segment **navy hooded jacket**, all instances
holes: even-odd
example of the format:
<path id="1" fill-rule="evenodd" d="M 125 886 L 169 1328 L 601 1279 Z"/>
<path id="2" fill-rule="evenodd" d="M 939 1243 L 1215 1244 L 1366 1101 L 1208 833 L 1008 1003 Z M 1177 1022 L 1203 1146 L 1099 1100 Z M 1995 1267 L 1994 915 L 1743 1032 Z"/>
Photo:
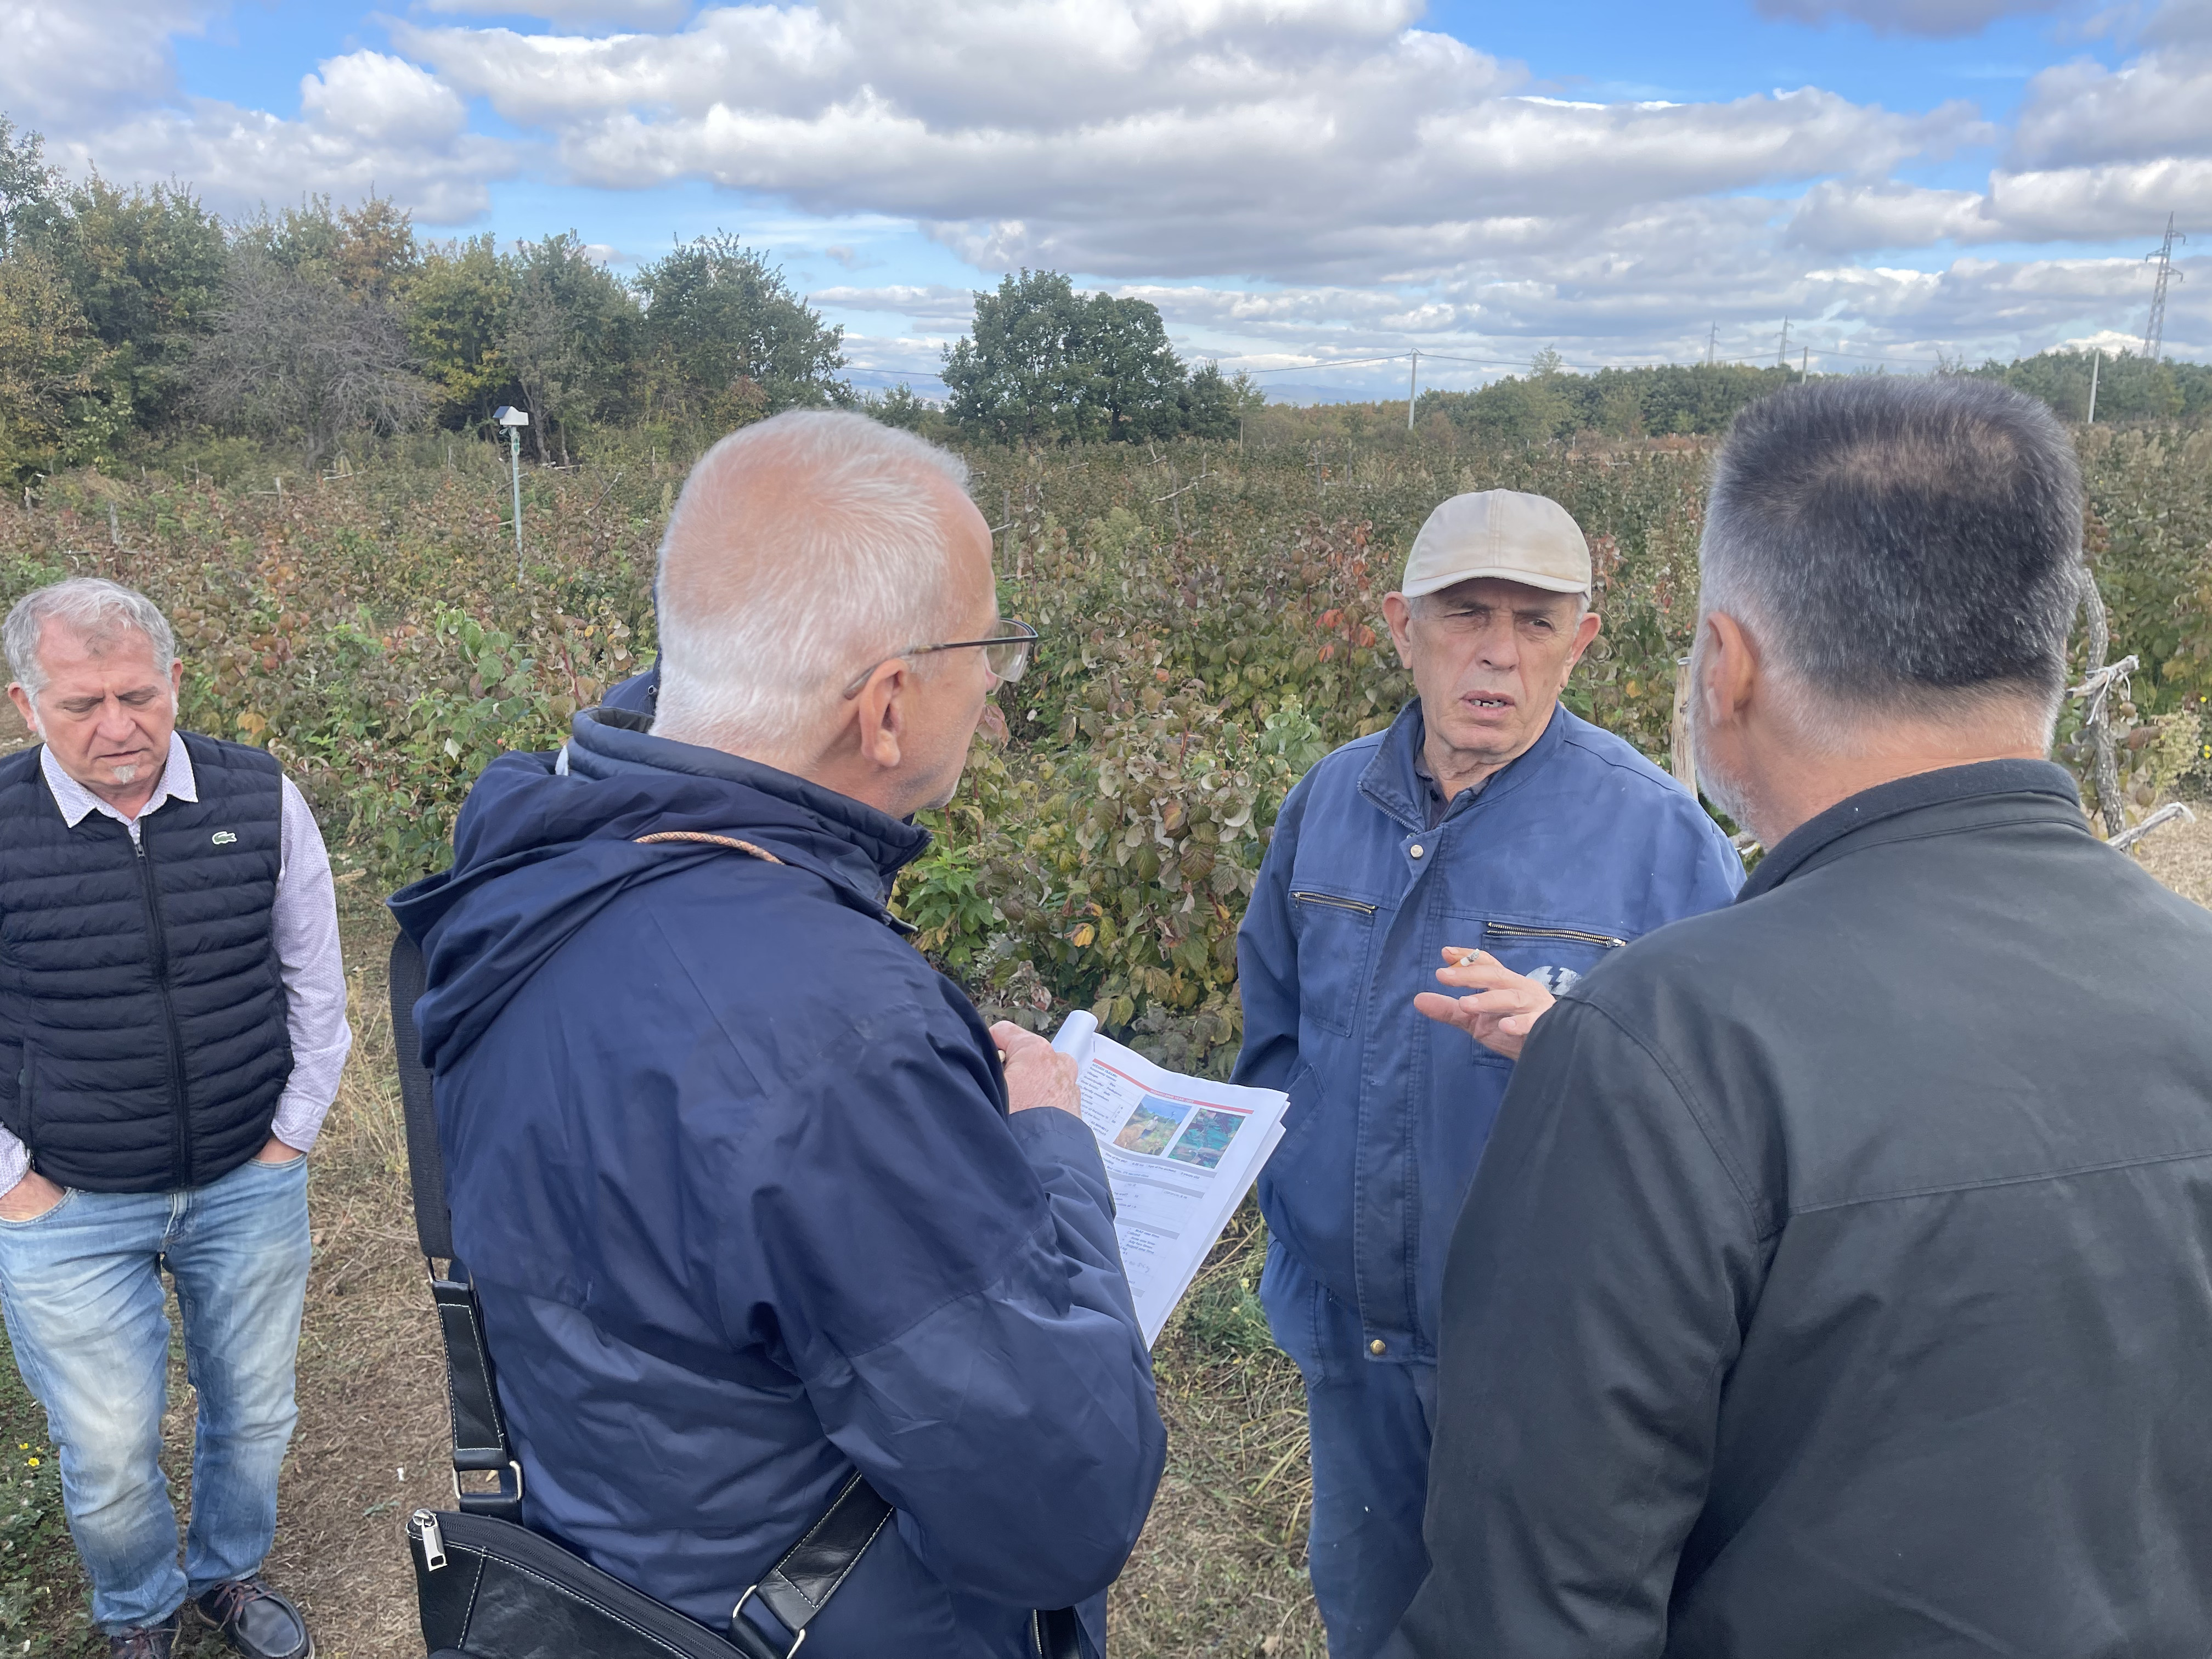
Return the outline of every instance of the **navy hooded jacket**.
<path id="1" fill-rule="evenodd" d="M 898 1513 L 805 1636 L 810 1656 L 1029 1654 L 1028 1610 L 1084 1603 L 1089 1639 L 1103 1650 L 1103 1594 L 1139 1537 L 1164 1459 L 1148 1358 L 1122 1275 L 1101 1158 L 1082 1121 L 1054 1109 L 1008 1115 L 995 1046 L 967 999 L 902 940 L 883 906 L 892 875 L 928 842 L 926 832 L 775 769 L 628 728 L 636 717 L 587 711 L 562 756 L 505 756 L 481 777 L 457 824 L 454 867 L 397 896 L 392 908 L 426 952 L 428 986 L 416 1012 L 435 1093 L 458 1249 L 478 1284 L 501 1396 L 525 1467 L 525 1520 L 629 1583 L 714 1627 L 859 1468 Z M 742 839 L 780 863 L 704 842 L 638 841 L 669 830 Z"/>

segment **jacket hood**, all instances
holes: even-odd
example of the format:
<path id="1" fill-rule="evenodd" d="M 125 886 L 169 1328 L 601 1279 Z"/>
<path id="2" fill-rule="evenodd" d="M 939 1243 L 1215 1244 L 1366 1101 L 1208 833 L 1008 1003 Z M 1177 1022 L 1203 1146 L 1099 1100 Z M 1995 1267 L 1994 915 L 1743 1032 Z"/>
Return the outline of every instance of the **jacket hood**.
<path id="1" fill-rule="evenodd" d="M 437 1072 L 472 1043 L 534 970 L 622 891 L 732 854 L 716 844 L 638 844 L 639 836 L 674 831 L 742 839 L 822 879 L 837 901 L 905 931 L 884 908 L 895 874 L 929 845 L 929 832 L 775 768 L 718 751 L 650 735 L 637 715 L 597 708 L 575 716 L 568 744 L 557 754 L 510 754 L 493 762 L 474 786 L 456 823 L 453 867 L 402 890 L 388 902 L 398 921 L 425 953 L 428 988 L 416 1010 L 424 1064 Z"/>

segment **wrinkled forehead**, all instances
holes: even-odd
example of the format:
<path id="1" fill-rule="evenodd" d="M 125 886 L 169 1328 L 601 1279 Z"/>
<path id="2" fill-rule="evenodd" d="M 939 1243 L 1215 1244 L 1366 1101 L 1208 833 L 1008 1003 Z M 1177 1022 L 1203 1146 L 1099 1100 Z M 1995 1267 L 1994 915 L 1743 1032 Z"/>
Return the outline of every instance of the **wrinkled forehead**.
<path id="1" fill-rule="evenodd" d="M 1427 595 L 1424 603 L 1439 611 L 1462 611 L 1480 610 L 1519 613 L 1534 612 L 1549 616 L 1572 612 L 1578 607 L 1583 596 L 1574 592 L 1562 592 L 1499 578 L 1481 577 L 1464 581 Z"/>
<path id="2" fill-rule="evenodd" d="M 86 629 L 61 618 L 49 618 L 40 631 L 37 650 L 39 665 L 48 679 L 48 693 L 67 695 L 65 686 L 72 683 L 101 687 L 118 681 L 167 682 L 167 667 L 157 661 L 154 643 L 143 631 L 123 623 L 104 622 Z"/>

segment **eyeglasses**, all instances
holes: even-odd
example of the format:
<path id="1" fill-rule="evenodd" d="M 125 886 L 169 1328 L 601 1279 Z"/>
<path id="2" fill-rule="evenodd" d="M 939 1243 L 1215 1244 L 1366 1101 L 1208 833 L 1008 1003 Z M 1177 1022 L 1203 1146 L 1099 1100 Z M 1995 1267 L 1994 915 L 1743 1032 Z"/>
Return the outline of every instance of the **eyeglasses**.
<path id="1" fill-rule="evenodd" d="M 886 662 L 948 650 L 977 648 L 984 650 L 987 670 L 1000 682 L 1018 682 L 1025 673 L 1032 646 L 1040 639 L 1037 630 L 1024 621 L 1006 618 L 999 623 L 997 631 L 988 638 L 915 646 L 872 664 L 846 687 L 841 696 L 847 701 L 857 696 L 872 674 Z"/>

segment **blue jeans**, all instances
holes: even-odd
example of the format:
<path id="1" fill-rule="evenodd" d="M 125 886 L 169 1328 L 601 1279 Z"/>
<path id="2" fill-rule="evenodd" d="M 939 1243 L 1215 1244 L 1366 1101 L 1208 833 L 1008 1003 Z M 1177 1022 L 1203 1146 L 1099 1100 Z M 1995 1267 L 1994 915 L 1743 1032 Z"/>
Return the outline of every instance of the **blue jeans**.
<path id="1" fill-rule="evenodd" d="M 1337 1300 L 1275 1241 L 1271 1240 L 1260 1293 L 1276 1341 L 1299 1365 L 1307 1397 L 1313 1492 L 1307 1559 L 1312 1589 L 1328 1633 L 1330 1659 L 1370 1659 L 1389 1636 L 1428 1574 L 1423 1527 L 1436 1394 L 1435 1367 L 1378 1361 L 1367 1356 L 1358 1311 Z"/>
<path id="2" fill-rule="evenodd" d="M 54 1208 L 27 1222 L 0 1221 L 0 1308 L 24 1382 L 45 1407 L 58 1455 L 71 1536 L 93 1583 L 93 1620 L 109 1633 L 164 1620 L 188 1595 L 258 1571 L 274 1538 L 278 1474 L 295 1419 L 294 1370 L 310 1254 L 305 1157 L 281 1164 L 250 1162 L 204 1188 L 167 1193 L 112 1194 L 70 1190 Z M 180 1572 L 176 1520 L 159 1458 L 170 1332 L 160 1272 L 172 1273 L 182 1316 L 189 1377 L 198 1395 L 191 1523 Z"/>

